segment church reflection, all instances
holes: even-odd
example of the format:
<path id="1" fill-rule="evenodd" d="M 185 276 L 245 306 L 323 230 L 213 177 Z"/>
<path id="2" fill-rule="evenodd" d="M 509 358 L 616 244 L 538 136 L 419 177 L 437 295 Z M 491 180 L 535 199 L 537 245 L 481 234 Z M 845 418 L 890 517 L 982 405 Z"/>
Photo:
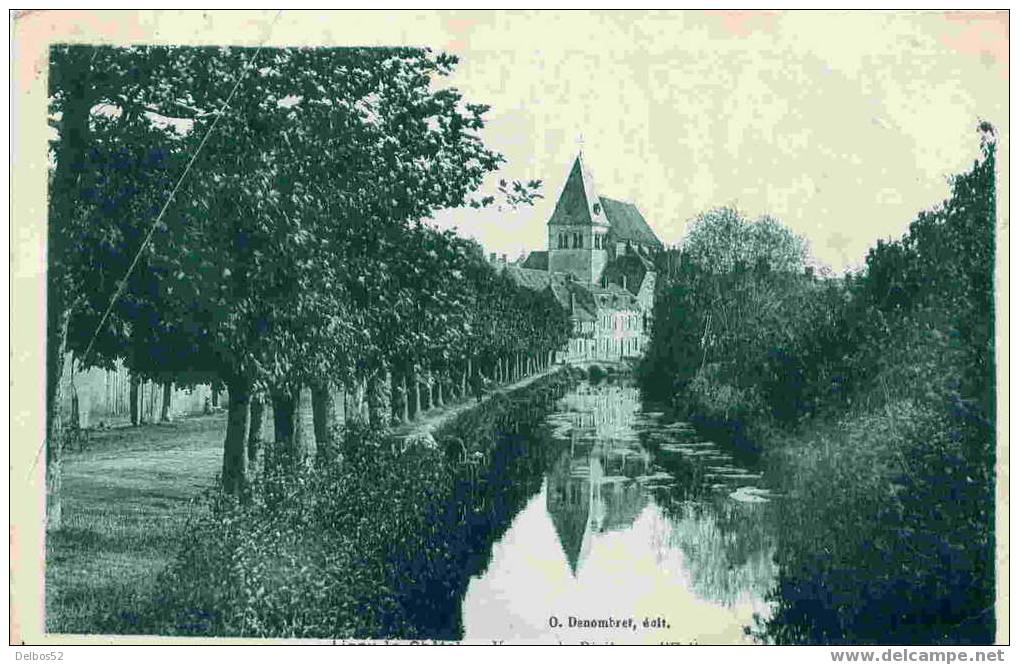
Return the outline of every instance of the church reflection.
<path id="1" fill-rule="evenodd" d="M 727 489 L 714 497 L 706 490 L 708 481 L 724 480 L 727 473 L 739 482 L 748 482 L 735 467 L 717 467 L 719 453 L 709 451 L 703 442 L 688 442 L 690 458 L 658 451 L 653 455 L 640 439 L 686 441 L 693 433 L 643 421 L 638 390 L 626 385 L 599 384 L 582 386 L 563 400 L 561 413 L 557 414 L 558 434 L 570 442 L 547 476 L 546 508 L 573 577 L 577 577 L 594 540 L 602 534 L 629 529 L 650 504 L 667 516 L 671 525 L 667 538 L 658 545 L 662 550 L 681 549 L 691 583 L 701 596 L 732 605 L 743 595 L 763 596 L 774 578 L 773 539 L 762 518 L 763 507 L 731 501 Z M 662 487 L 648 480 L 662 477 L 664 471 L 675 483 Z M 723 469 L 717 474 L 705 472 L 705 468 Z"/>
<path id="2" fill-rule="evenodd" d="M 651 457 L 633 434 L 632 422 L 640 407 L 637 391 L 619 386 L 601 385 L 582 387 L 564 400 L 563 420 L 569 423 L 570 444 L 549 474 L 546 498 L 546 507 L 572 572 L 575 577 L 593 534 L 628 528 L 648 503 L 647 492 L 637 479 L 649 472 Z"/>
<path id="3" fill-rule="evenodd" d="M 505 634 L 524 643 L 559 640 L 571 644 L 583 639 L 653 642 L 741 643 L 749 640 L 743 629 L 771 611 L 766 599 L 777 575 L 773 560 L 776 544 L 766 487 L 752 487 L 761 477 L 732 456 L 723 446 L 706 440 L 685 422 L 669 422 L 654 404 L 642 405 L 638 389 L 625 383 L 583 384 L 562 398 L 528 445 L 547 452 L 555 461 L 544 468 L 541 487 L 494 546 L 487 570 L 471 582 L 463 604 L 463 624 L 467 639 Z M 610 616 L 620 612 L 668 617 L 669 627 L 619 636 L 595 630 L 585 633 L 558 630 L 548 624 L 549 612 L 560 615 Z"/>

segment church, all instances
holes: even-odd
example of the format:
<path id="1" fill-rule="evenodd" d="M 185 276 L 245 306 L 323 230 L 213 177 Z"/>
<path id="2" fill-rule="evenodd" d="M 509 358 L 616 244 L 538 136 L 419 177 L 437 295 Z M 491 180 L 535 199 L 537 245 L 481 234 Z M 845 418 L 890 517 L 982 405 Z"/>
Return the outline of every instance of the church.
<path id="1" fill-rule="evenodd" d="M 652 259 L 664 246 L 634 204 L 600 196 L 580 154 L 574 162 L 547 226 L 547 250 L 533 252 L 518 265 L 502 265 L 508 275 L 519 283 L 533 289 L 550 289 L 561 305 L 569 311 L 574 331 L 567 348 L 560 354 L 560 360 L 618 360 L 642 355 L 647 345 L 652 313 L 656 275 Z"/>

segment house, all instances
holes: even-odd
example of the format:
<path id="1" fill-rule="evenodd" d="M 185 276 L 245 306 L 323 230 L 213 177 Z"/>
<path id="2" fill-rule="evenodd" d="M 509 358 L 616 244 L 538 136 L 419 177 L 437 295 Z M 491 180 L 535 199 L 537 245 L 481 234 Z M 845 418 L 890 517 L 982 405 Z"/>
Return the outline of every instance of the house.
<path id="1" fill-rule="evenodd" d="M 647 347 L 656 277 L 653 259 L 664 247 L 634 204 L 600 196 L 595 189 L 593 179 L 578 154 L 547 225 L 547 250 L 532 251 L 520 265 L 502 265 L 508 274 L 520 284 L 537 289 L 549 288 L 562 306 L 570 312 L 574 333 L 559 359 L 567 361 L 585 359 L 613 360 L 640 356 Z"/>

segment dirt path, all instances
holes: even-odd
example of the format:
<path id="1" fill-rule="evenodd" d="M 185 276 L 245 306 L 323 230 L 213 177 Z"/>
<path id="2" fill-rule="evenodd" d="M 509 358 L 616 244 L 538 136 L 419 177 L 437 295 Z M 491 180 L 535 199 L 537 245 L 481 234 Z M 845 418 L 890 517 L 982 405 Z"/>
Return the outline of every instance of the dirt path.
<path id="1" fill-rule="evenodd" d="M 431 434 L 436 430 L 461 413 L 473 407 L 482 405 L 492 399 L 494 395 L 508 393 L 527 386 L 541 378 L 552 374 L 561 369 L 562 365 L 554 365 L 540 372 L 534 374 L 514 383 L 500 386 L 485 393 L 480 403 L 474 397 L 427 411 L 420 418 L 393 428 L 392 432 L 393 438 L 401 439 L 413 435 Z"/>

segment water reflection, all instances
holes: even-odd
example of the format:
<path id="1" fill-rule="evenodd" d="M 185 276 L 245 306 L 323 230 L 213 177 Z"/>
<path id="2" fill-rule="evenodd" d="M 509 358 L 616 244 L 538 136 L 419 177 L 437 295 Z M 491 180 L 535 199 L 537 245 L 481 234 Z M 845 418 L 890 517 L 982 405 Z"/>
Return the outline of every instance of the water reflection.
<path id="1" fill-rule="evenodd" d="M 558 445 L 563 453 L 545 474 L 540 490 L 515 517 L 503 537 L 493 546 L 488 569 L 470 581 L 461 609 L 465 640 L 505 639 L 512 642 L 739 643 L 749 640 L 742 628 L 753 622 L 753 614 L 769 612 L 763 598 L 775 579 L 773 534 L 768 530 L 769 493 L 756 484 L 760 476 L 714 443 L 700 440 L 686 423 L 666 423 L 661 413 L 643 409 L 638 391 L 630 385 L 616 384 L 582 385 L 563 398 L 532 445 Z M 609 627 L 570 626 L 571 619 L 608 621 Z M 632 618 L 637 628 L 625 624 Z"/>

